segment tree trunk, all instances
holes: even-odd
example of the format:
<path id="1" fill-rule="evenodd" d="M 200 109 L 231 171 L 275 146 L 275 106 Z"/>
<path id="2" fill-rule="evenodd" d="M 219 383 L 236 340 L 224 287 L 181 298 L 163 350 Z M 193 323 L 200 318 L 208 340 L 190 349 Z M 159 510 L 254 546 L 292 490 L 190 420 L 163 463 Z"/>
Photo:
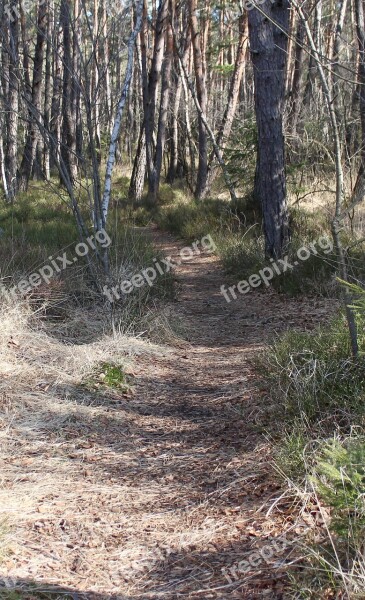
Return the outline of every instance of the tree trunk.
<path id="1" fill-rule="evenodd" d="M 192 39 L 197 98 L 202 112 L 205 116 L 207 113 L 207 99 L 206 80 L 204 70 L 204 63 L 203 59 L 201 34 L 199 28 L 197 13 L 198 9 L 197 0 L 189 0 L 189 7 L 190 27 Z M 198 113 L 199 140 L 198 144 L 199 150 L 199 159 L 196 186 L 194 196 L 199 199 L 205 196 L 207 189 L 208 163 L 208 135 L 202 119 L 202 115 Z"/>
<path id="2" fill-rule="evenodd" d="M 8 100 L 8 132 L 5 159 L 8 187 L 8 197 L 10 201 L 13 201 L 17 193 L 18 141 L 18 125 L 19 103 L 19 83 L 18 45 L 19 27 L 18 18 L 13 10 L 14 17 L 9 23 L 9 68 L 8 73 L 9 77 Z M 16 7 L 17 1 L 13 0 L 12 5 Z"/>
<path id="3" fill-rule="evenodd" d="M 268 0 L 260 6 L 269 18 L 265 17 L 256 7 L 249 11 L 249 25 L 250 47 L 254 72 L 255 96 L 255 107 L 258 135 L 258 149 L 254 195 L 262 207 L 266 254 L 274 258 L 281 257 L 287 248 L 289 240 L 288 213 L 287 206 L 283 126 L 285 75 L 287 35 L 289 16 L 289 0 L 278 0 L 273 4 Z M 276 27 L 271 21 L 277 22 L 280 27 Z"/>
<path id="4" fill-rule="evenodd" d="M 171 118 L 172 120 L 170 142 L 170 159 L 167 177 L 167 182 L 172 184 L 176 177 L 183 176 L 186 172 L 185 148 L 179 147 L 179 127 L 178 118 L 182 92 L 184 88 L 184 75 L 181 71 L 180 63 L 178 59 L 175 64 L 176 73 L 175 84 L 175 91 L 173 107 Z M 185 100 L 185 109 L 184 113 L 186 122 L 186 136 L 184 135 L 184 146 L 188 145 L 191 159 L 192 170 L 191 175 L 193 178 L 194 174 L 193 164 L 194 162 L 194 152 L 190 125 L 189 112 L 189 99 L 188 92 L 186 89 Z M 187 65 L 191 44 L 190 28 L 187 28 L 187 34 L 185 40 L 182 61 L 185 66 Z M 176 28 L 179 24 L 176 17 Z M 188 143 L 186 145 L 186 137 L 187 135 Z"/>
<path id="5" fill-rule="evenodd" d="M 62 27 L 58 24 L 58 20 L 54 14 L 54 31 L 52 40 L 54 48 L 52 70 L 52 78 L 53 84 L 51 105 L 50 122 L 50 139 L 52 140 L 51 144 L 50 161 L 50 170 L 54 167 L 60 158 L 61 126 L 61 108 L 62 86 L 62 62 L 61 57 L 62 35 Z"/>
<path id="6" fill-rule="evenodd" d="M 156 204 L 159 190 L 162 165 L 166 136 L 166 131 L 167 119 L 170 91 L 170 85 L 172 65 L 173 45 L 173 39 L 171 26 L 169 23 L 166 28 L 166 48 L 165 57 L 163 65 L 163 69 L 160 105 L 156 147 L 153 170 L 149 175 L 149 179 L 148 202 L 152 205 Z"/>
<path id="7" fill-rule="evenodd" d="M 71 47 L 71 28 L 72 0 L 61 0 L 60 17 L 60 21 L 63 32 L 63 48 L 64 52 L 63 61 L 63 78 L 62 101 L 62 113 L 63 117 L 61 133 L 61 150 L 60 154 L 62 163 L 72 183 L 77 176 L 76 156 L 75 115 L 72 114 L 72 88 L 73 84 L 72 80 L 73 66 Z"/>
<path id="8" fill-rule="evenodd" d="M 46 62 L 45 74 L 44 113 L 44 126 L 46 131 L 50 131 L 50 119 L 51 115 L 52 91 L 51 80 L 52 56 L 51 52 L 52 48 L 52 30 L 53 20 L 50 15 L 53 14 L 54 6 L 52 1 L 51 6 L 51 10 L 48 16 L 47 39 Z M 50 180 L 50 164 L 51 144 L 45 143 L 43 149 L 43 170 L 46 180 Z"/>
<path id="9" fill-rule="evenodd" d="M 361 147 L 360 156 L 361 160 L 356 182 L 352 195 L 352 204 L 354 201 L 359 202 L 363 200 L 365 196 L 365 0 L 355 0 L 356 24 L 356 28 L 358 44 L 359 59 L 358 68 L 359 105 L 361 128 Z"/>
<path id="10" fill-rule="evenodd" d="M 134 56 L 134 50 L 136 39 L 140 30 L 142 23 L 143 0 L 140 0 L 136 13 L 136 25 L 130 36 L 128 44 L 128 57 L 124 83 L 122 88 L 114 123 L 109 148 L 106 171 L 103 197 L 102 204 L 103 226 L 106 226 L 111 193 L 112 177 L 115 161 L 117 142 L 119 138 L 123 114 L 130 87 L 133 72 Z"/>
<path id="11" fill-rule="evenodd" d="M 154 175 L 154 159 L 155 153 L 153 137 L 154 138 L 155 117 L 158 85 L 160 79 L 164 53 L 164 42 L 166 22 L 168 11 L 168 0 L 161 0 L 158 11 L 155 32 L 155 38 L 153 55 L 150 73 L 148 78 L 147 72 L 146 35 L 146 24 L 147 22 L 146 5 L 144 9 L 144 26 L 141 33 L 141 41 L 142 63 L 143 91 L 144 117 L 146 146 L 147 168 L 149 183 L 150 188 Z"/>
<path id="12" fill-rule="evenodd" d="M 178 163 L 178 135 L 179 131 L 178 124 L 178 118 L 181 100 L 182 88 L 182 81 L 180 77 L 176 77 L 174 81 L 174 88 L 175 90 L 173 104 L 171 119 L 170 148 L 169 167 L 166 179 L 167 183 L 171 184 L 174 182 L 177 175 Z"/>
<path id="13" fill-rule="evenodd" d="M 291 89 L 290 90 L 289 113 L 288 123 L 291 135 L 295 135 L 301 106 L 301 86 L 303 71 L 304 49 L 304 41 L 305 31 L 303 23 L 301 19 L 299 19 L 297 25 L 295 43 L 294 71 Z"/>
<path id="14" fill-rule="evenodd" d="M 49 9 L 48 1 L 39 2 L 37 25 L 37 36 L 34 57 L 34 62 L 31 103 L 29 107 L 29 126 L 21 165 L 19 175 L 19 188 L 23 190 L 27 189 L 32 172 L 37 151 L 37 147 L 39 139 L 39 132 L 37 120 L 42 120 L 42 115 L 41 111 L 42 105 L 43 62 L 45 41 L 47 32 L 48 15 Z"/>
<path id="15" fill-rule="evenodd" d="M 145 90 L 144 99 L 145 126 L 146 138 L 147 169 L 148 173 L 149 188 L 154 186 L 153 180 L 155 176 L 155 169 L 154 160 L 155 154 L 153 138 L 155 123 L 155 118 L 157 95 L 157 89 L 161 74 L 164 53 L 166 20 L 168 12 L 168 0 L 161 0 L 158 11 L 156 25 L 155 40 L 152 61 L 147 90 Z M 145 65 L 146 56 L 142 45 L 142 63 L 145 71 L 144 78 L 146 79 L 147 66 Z"/>
<path id="16" fill-rule="evenodd" d="M 138 204 L 141 200 L 143 195 L 146 171 L 146 151 L 145 128 L 144 123 L 142 123 L 137 149 L 134 162 L 128 195 L 128 198 L 134 203 Z"/>
<path id="17" fill-rule="evenodd" d="M 316 62 L 311 52 L 310 56 L 308 68 L 308 72 L 303 98 L 303 105 L 309 107 L 314 97 L 315 77 L 317 70 Z M 322 50 L 322 42 L 321 44 L 322 36 L 321 30 L 322 22 L 322 0 L 318 0 L 315 4 L 314 17 L 314 21 L 313 30 L 315 43 L 319 53 L 321 54 Z"/>
<path id="18" fill-rule="evenodd" d="M 24 12 L 23 3 L 19 2 L 20 21 L 21 27 L 22 50 L 25 91 L 26 98 L 31 101 L 32 90 L 30 73 L 29 58 L 29 49 L 26 32 L 26 17 Z"/>

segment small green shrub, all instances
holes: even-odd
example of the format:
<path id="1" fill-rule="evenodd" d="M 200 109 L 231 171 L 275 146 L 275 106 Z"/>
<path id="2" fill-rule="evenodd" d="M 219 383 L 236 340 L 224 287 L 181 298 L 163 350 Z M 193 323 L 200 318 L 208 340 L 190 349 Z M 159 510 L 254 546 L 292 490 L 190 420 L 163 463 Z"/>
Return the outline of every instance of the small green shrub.
<path id="1" fill-rule="evenodd" d="M 106 386 L 112 388 L 126 390 L 129 388 L 129 384 L 128 379 L 121 366 L 113 364 L 105 363 L 101 365 L 101 366 L 96 377 L 97 382 L 101 383 Z"/>
<path id="2" fill-rule="evenodd" d="M 355 438 L 350 437 L 341 441 L 335 438 L 329 441 L 317 453 L 314 471 L 311 480 L 315 490 L 320 498 L 331 510 L 331 519 L 330 530 L 343 541 L 350 542 L 355 546 L 363 545 L 365 538 L 365 438 L 361 437 Z"/>
<path id="3" fill-rule="evenodd" d="M 313 454 L 311 464 L 307 466 L 307 487 L 314 497 L 318 509 L 319 504 L 326 523 L 315 530 L 317 542 L 309 535 L 303 545 L 304 555 L 300 570 L 296 571 L 292 579 L 293 591 L 299 589 L 306 593 L 294 597 L 305 598 L 365 598 L 365 568 L 364 551 L 365 529 L 365 463 L 364 459 L 365 437 L 348 435 L 342 438 L 336 437 L 328 440 L 317 441 L 318 450 Z"/>
<path id="4" fill-rule="evenodd" d="M 232 180 L 238 187 L 244 184 L 246 189 L 250 189 L 253 187 L 255 172 L 257 148 L 257 128 L 256 121 L 253 114 L 247 114 L 243 124 L 237 124 L 233 132 L 225 150 L 225 158 L 228 170 Z"/>
<path id="5" fill-rule="evenodd" d="M 132 378 L 125 373 L 123 367 L 115 363 L 102 363 L 95 368 L 88 376 L 86 376 L 82 385 L 88 390 L 105 392 L 107 388 L 117 390 L 123 393 L 129 393 L 132 389 Z"/>

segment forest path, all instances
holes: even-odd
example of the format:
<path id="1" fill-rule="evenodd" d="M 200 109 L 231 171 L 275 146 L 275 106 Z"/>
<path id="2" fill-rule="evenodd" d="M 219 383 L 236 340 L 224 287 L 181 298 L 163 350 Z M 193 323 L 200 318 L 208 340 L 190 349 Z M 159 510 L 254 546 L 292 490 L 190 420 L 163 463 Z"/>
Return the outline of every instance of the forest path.
<path id="1" fill-rule="evenodd" d="M 141 522 L 135 525 L 135 542 L 143 536 L 145 545 L 140 558 L 146 559 L 147 569 L 133 590 L 132 597 L 156 599 L 201 598 L 278 599 L 284 597 L 285 562 L 291 554 L 290 545 L 275 549 L 275 539 L 283 535 L 290 525 L 285 515 L 265 516 L 269 506 L 280 493 L 272 470 L 270 451 L 266 433 L 270 428 L 270 411 L 267 405 L 267 391 L 261 389 L 252 361 L 274 333 L 297 325 L 313 327 L 316 312 L 323 317 L 327 302 L 320 300 L 289 300 L 271 290 L 253 292 L 227 304 L 219 289 L 227 280 L 215 255 L 203 252 L 175 267 L 178 284 L 178 303 L 171 307 L 184 327 L 188 342 L 175 344 L 171 353 L 147 366 L 139 364 L 140 377 L 137 396 L 145 401 L 145 441 L 138 475 L 140 492 L 143 481 L 154 495 L 150 504 L 137 507 Z M 185 245 L 168 234 L 153 230 L 154 244 L 177 264 L 181 261 L 180 250 Z M 254 566 L 246 564 L 244 573 L 232 573 L 228 570 L 250 557 Z M 166 556 L 164 560 L 154 550 L 155 546 L 164 547 Z M 253 553 L 260 549 L 267 559 Z"/>
<path id="2" fill-rule="evenodd" d="M 251 361 L 273 333 L 296 325 L 312 327 L 326 314 L 328 300 L 287 299 L 271 290 L 251 292 L 228 304 L 219 291 L 226 278 L 215 255 L 200 253 L 176 268 L 178 299 L 165 307 L 179 327 L 182 323 L 187 341 L 177 337 L 158 347 L 140 342 L 142 348 L 132 363 L 135 394 L 92 392 L 79 385 L 31 386 L 20 415 L 9 412 L 9 423 L 3 436 L 1 506 L 8 515 L 13 549 L 2 564 L 1 575 L 25 590 L 33 583 L 47 590 L 51 584 L 59 590 L 72 589 L 72 600 L 193 599 L 284 599 L 285 563 L 291 555 L 291 544 L 274 544 L 291 526 L 290 515 L 275 510 L 267 517 L 267 507 L 281 494 L 270 463 L 270 446 L 265 433 L 270 430 L 269 391 L 263 389 Z M 150 231 L 156 246 L 177 263 L 183 244 L 154 229 Z M 132 357 L 138 349 L 138 341 L 130 341 Z M 36 598 L 25 591 L 19 595 L 22 600 Z M 20 343 L 18 352 L 25 352 Z"/>

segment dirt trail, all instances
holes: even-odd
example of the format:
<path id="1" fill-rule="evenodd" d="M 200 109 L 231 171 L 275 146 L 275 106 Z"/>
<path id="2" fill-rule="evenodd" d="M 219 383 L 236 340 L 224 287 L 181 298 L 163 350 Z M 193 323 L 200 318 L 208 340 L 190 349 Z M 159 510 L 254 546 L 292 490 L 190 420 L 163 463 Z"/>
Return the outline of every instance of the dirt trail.
<path id="1" fill-rule="evenodd" d="M 39 465 L 30 441 L 24 442 L 19 460 L 9 466 L 4 481 L 18 478 L 17 494 L 32 498 L 23 506 L 24 522 L 19 524 L 18 541 L 21 547 L 8 563 L 9 571 L 15 579 L 71 588 L 74 598 L 131 600 L 137 598 L 173 600 L 181 598 L 226 599 L 283 598 L 283 584 L 290 548 L 275 550 L 272 542 L 291 525 L 285 516 L 274 512 L 269 518 L 265 509 L 280 493 L 270 466 L 270 450 L 265 431 L 270 424 L 267 408 L 267 391 L 261 389 L 250 360 L 272 333 L 297 324 L 311 325 L 326 312 L 326 301 L 288 301 L 272 292 L 252 292 L 228 304 L 219 291 L 225 279 L 216 257 L 202 253 L 177 268 L 178 302 L 171 307 L 186 330 L 187 341 L 172 346 L 162 355 L 140 356 L 134 366 L 136 390 L 134 397 L 121 399 L 116 403 L 107 398 L 102 401 L 79 401 L 76 390 L 58 401 L 72 403 L 74 422 L 69 421 L 61 443 L 54 443 L 54 455 Z M 175 242 L 169 235 L 153 232 L 156 245 L 177 261 L 182 245 Z M 254 567 L 246 564 L 245 573 L 224 571 L 251 557 Z M 253 552 L 267 547 L 266 560 Z M 46 430 L 44 444 L 52 442 L 52 435 Z M 32 490 L 32 475 L 37 476 L 37 490 Z M 29 474 L 23 481 L 19 474 L 25 470 Z"/>

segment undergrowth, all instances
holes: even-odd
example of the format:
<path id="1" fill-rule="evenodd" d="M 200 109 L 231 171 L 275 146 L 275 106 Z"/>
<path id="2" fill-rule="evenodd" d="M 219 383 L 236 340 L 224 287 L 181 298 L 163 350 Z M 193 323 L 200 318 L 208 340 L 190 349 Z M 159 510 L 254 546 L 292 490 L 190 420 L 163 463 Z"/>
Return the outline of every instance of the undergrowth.
<path id="1" fill-rule="evenodd" d="M 348 330 L 344 316 L 339 316 L 328 325 L 311 332 L 289 332 L 273 343 L 267 354 L 260 359 L 259 368 L 265 377 L 281 423 L 281 432 L 276 435 L 275 468 L 288 486 L 288 494 L 296 493 L 302 514 L 319 514 L 319 519 L 309 518 L 312 524 L 301 549 L 303 558 L 293 577 L 293 592 L 297 598 L 363 598 L 365 593 L 365 562 L 364 557 L 365 525 L 365 385 L 364 300 L 355 301 L 361 353 L 356 359 L 351 356 Z"/>
<path id="2" fill-rule="evenodd" d="M 9 290 L 20 281 L 38 271 L 56 257 L 66 252 L 69 259 L 73 259 L 79 240 L 74 218 L 61 188 L 55 184 L 51 188 L 43 183 L 36 182 L 31 185 L 27 194 L 20 194 L 15 204 L 0 204 L 0 283 Z M 87 308 L 99 304 L 100 308 L 118 330 L 140 331 L 141 320 L 145 329 L 145 317 L 160 300 L 174 298 L 174 280 L 170 273 L 157 276 L 153 286 L 134 287 L 130 294 L 125 294 L 112 306 L 107 306 L 107 298 L 96 290 L 89 272 L 86 259 L 80 257 L 76 263 L 70 265 L 52 278 L 49 284 L 42 283 L 39 287 L 33 289 L 24 298 L 46 314 L 49 318 L 64 319 L 77 307 L 81 305 Z M 110 252 L 110 274 L 107 282 L 109 287 L 131 277 L 153 264 L 154 259 L 161 260 L 163 256 L 154 249 L 152 242 L 144 230 L 124 221 L 124 213 L 114 204 L 111 209 L 108 233 L 111 239 Z M 80 206 L 87 221 L 87 197 L 80 187 Z"/>

